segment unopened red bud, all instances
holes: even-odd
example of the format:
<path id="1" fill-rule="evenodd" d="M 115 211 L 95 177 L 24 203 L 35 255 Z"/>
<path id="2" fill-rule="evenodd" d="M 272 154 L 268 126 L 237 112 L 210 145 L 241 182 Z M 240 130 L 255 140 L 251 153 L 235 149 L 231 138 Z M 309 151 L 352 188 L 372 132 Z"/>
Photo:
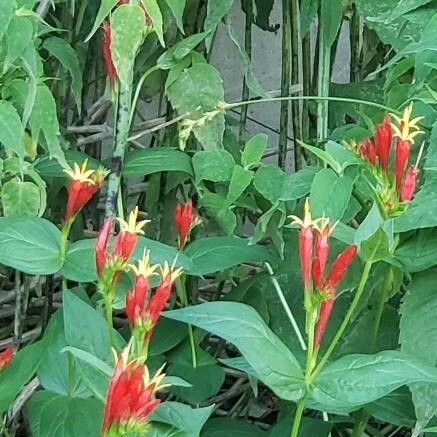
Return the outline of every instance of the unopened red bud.
<path id="1" fill-rule="evenodd" d="M 13 346 L 9 346 L 1 353 L 0 354 L 0 371 L 7 367 L 10 363 L 12 361 L 14 350 Z"/>
<path id="2" fill-rule="evenodd" d="M 388 115 L 385 115 L 382 123 L 378 125 L 375 131 L 375 144 L 376 152 L 381 169 L 387 173 L 390 154 L 391 145 L 393 136 L 390 118 Z"/>
<path id="3" fill-rule="evenodd" d="M 410 140 L 403 140 L 398 138 L 396 143 L 395 156 L 395 174 L 396 188 L 398 193 L 401 193 L 402 188 L 402 184 L 406 167 L 408 163 L 410 152 Z"/>
<path id="4" fill-rule="evenodd" d="M 401 195 L 401 202 L 407 202 L 411 201 L 414 195 L 416 189 L 416 185 L 417 181 L 418 171 L 416 167 L 412 165 L 408 169 L 405 176 L 402 188 Z"/>
<path id="5" fill-rule="evenodd" d="M 96 269 L 99 277 L 101 276 L 102 272 L 107 260 L 107 250 L 109 238 L 111 234 L 113 227 L 113 220 L 110 218 L 106 219 L 102 228 L 96 240 L 95 253 Z"/>
<path id="6" fill-rule="evenodd" d="M 356 255 L 357 251 L 357 247 L 354 245 L 348 247 L 342 252 L 338 255 L 333 264 L 329 275 L 326 282 L 328 290 L 335 290 L 343 278 L 349 266 L 352 262 Z"/>

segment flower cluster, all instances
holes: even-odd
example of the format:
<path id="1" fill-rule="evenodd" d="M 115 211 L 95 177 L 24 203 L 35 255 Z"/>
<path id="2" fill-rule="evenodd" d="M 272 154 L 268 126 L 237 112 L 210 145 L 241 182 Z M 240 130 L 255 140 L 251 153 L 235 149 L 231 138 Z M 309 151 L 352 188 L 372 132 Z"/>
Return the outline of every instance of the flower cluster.
<path id="1" fill-rule="evenodd" d="M 355 146 L 358 153 L 363 159 L 369 163 L 378 185 L 378 192 L 383 208 L 390 215 L 399 211 L 399 204 L 411 201 L 415 192 L 418 174 L 418 164 L 420 156 L 415 165 L 408 165 L 412 145 L 417 135 L 422 134 L 417 125 L 421 117 L 411 119 L 413 105 L 409 105 L 404 112 L 402 118 L 392 115 L 396 123 L 391 123 L 391 118 L 386 114 L 381 124 L 377 125 L 374 135 L 374 139 L 367 139 Z M 392 152 L 393 137 L 396 139 L 394 147 L 393 168 L 390 170 L 390 156 Z"/>
<path id="2" fill-rule="evenodd" d="M 13 357 L 14 349 L 12 346 L 8 346 L 4 351 L 0 353 L 0 371 L 7 367 L 10 363 L 11 362 Z"/>
<path id="3" fill-rule="evenodd" d="M 170 297 L 174 281 L 176 280 L 181 273 L 181 269 L 171 269 L 166 262 L 162 268 L 160 265 L 160 272 L 161 280 L 153 295 L 151 292 L 149 279 L 159 267 L 150 265 L 148 255 L 144 255 L 143 259 L 139 261 L 138 266 L 130 266 L 135 274 L 135 280 L 134 287 L 126 296 L 126 313 L 137 347 L 137 352 L 141 355 L 146 356 L 149 342 L 154 328 L 162 312 Z"/>
<path id="4" fill-rule="evenodd" d="M 72 169 L 64 170 L 65 173 L 69 176 L 70 180 L 68 187 L 68 197 L 65 215 L 65 223 L 72 223 L 76 216 L 85 205 L 89 202 L 96 192 L 100 190 L 106 177 L 109 172 L 100 166 L 97 170 L 87 169 L 88 160 L 85 160 L 80 167 L 76 162 Z"/>
<path id="5" fill-rule="evenodd" d="M 160 370 L 156 373 L 154 377 L 150 378 L 148 368 L 137 359 L 129 360 L 129 346 L 120 356 L 116 356 L 116 366 L 110 382 L 106 399 L 103 423 L 102 428 L 102 437 L 119 437 L 134 434 L 146 435 L 149 415 L 156 409 L 160 402 L 156 397 L 156 392 L 164 387 L 163 380 L 164 376 Z"/>
<path id="6" fill-rule="evenodd" d="M 174 221 L 178 234 L 178 241 L 179 249 L 183 249 L 188 241 L 192 229 L 196 226 L 201 222 L 194 208 L 193 209 L 192 199 L 190 199 L 184 204 L 178 204 L 175 209 L 174 216 Z"/>
<path id="7" fill-rule="evenodd" d="M 138 206 L 130 214 L 128 220 L 117 219 L 120 225 L 120 231 L 116 237 L 112 247 L 109 246 L 109 238 L 112 233 L 114 223 L 112 218 L 107 218 L 96 240 L 95 249 L 95 255 L 96 269 L 99 281 L 100 290 L 105 295 L 109 295 L 113 298 L 121 273 L 127 266 L 128 261 L 137 243 L 138 235 L 144 234 L 142 229 L 148 220 L 137 221 L 138 215 Z"/>
<path id="8" fill-rule="evenodd" d="M 305 295 L 305 307 L 308 314 L 317 314 L 314 342 L 314 349 L 319 347 L 331 314 L 335 298 L 336 290 L 351 263 L 356 256 L 357 248 L 353 245 L 348 247 L 336 257 L 328 274 L 325 273 L 329 252 L 329 238 L 334 227 L 330 225 L 328 218 L 312 219 L 310 211 L 308 198 L 305 203 L 304 220 L 292 215 L 293 223 L 300 225 L 299 238 L 299 255 Z"/>

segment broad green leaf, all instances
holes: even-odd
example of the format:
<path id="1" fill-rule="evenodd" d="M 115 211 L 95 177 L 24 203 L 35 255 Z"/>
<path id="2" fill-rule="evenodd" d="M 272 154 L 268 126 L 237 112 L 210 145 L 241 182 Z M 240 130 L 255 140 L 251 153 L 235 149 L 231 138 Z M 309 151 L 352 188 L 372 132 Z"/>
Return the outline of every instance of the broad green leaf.
<path id="1" fill-rule="evenodd" d="M 40 192 L 38 186 L 32 182 L 23 182 L 17 179 L 12 179 L 3 185 L 1 193 L 1 198 L 3 209 L 3 213 L 5 217 L 35 217 L 39 215 L 41 203 Z"/>
<path id="2" fill-rule="evenodd" d="M 379 228 L 372 236 L 365 240 L 361 242 L 360 251 L 360 256 L 363 260 L 367 261 L 376 262 L 382 260 L 390 255 L 389 244 L 389 240 L 387 234 L 383 228 Z"/>
<path id="3" fill-rule="evenodd" d="M 49 391 L 39 391 L 32 396 L 27 405 L 27 409 L 33 437 L 76 437 L 80 436 L 97 437 L 100 435 L 100 431 L 102 418 L 103 405 L 99 400 L 93 399 L 82 399 L 59 395 Z"/>
<path id="4" fill-rule="evenodd" d="M 285 175 L 284 183 L 282 188 L 282 192 L 279 200 L 285 201 L 296 200 L 305 196 L 310 192 L 316 173 L 316 169 L 311 167 L 307 167 L 300 170 L 295 173 Z"/>
<path id="5" fill-rule="evenodd" d="M 239 437 L 266 437 L 266 432 L 254 425 L 243 420 L 232 419 L 228 417 L 222 418 L 214 418 L 208 421 L 205 426 L 202 433 L 202 437 L 228 437 L 232 436 Z"/>
<path id="6" fill-rule="evenodd" d="M 197 152 L 193 157 L 192 162 L 196 179 L 198 181 L 207 180 L 215 182 L 220 182 L 229 181 L 232 177 L 235 164 L 234 160 L 231 154 L 225 150 L 206 150 Z"/>
<path id="7" fill-rule="evenodd" d="M 97 15 L 92 29 L 86 40 L 87 42 L 93 36 L 96 31 L 97 31 L 104 20 L 110 13 L 112 10 L 117 4 L 119 0 L 101 0 L 100 7 Z"/>
<path id="8" fill-rule="evenodd" d="M 342 176 L 338 177 L 332 169 L 323 169 L 315 175 L 311 189 L 310 198 L 311 211 L 314 217 L 329 217 L 332 223 L 343 218 L 350 200 L 354 183 L 353 179 L 348 176 Z"/>
<path id="9" fill-rule="evenodd" d="M 434 229 L 422 229 L 412 235 L 407 240 L 402 242 L 397 248 L 395 254 L 396 260 L 401 264 L 403 268 L 409 272 L 417 272 L 425 270 L 433 266 L 437 265 L 437 252 L 435 249 L 437 245 L 437 231 Z"/>
<path id="10" fill-rule="evenodd" d="M 413 282 L 409 286 L 401 309 L 400 340 L 402 351 L 416 357 L 424 363 L 434 367 L 437 365 L 437 351 L 435 347 L 437 343 L 437 320 L 433 316 L 437 307 L 437 285 L 435 280 L 436 270 L 430 270 L 413 277 Z M 437 415 L 437 384 L 421 383 L 410 384 L 419 428 L 425 427 L 433 416 Z"/>
<path id="11" fill-rule="evenodd" d="M 212 302 L 187 308 L 165 312 L 163 316 L 191 324 L 212 333 L 232 343 L 237 347 L 256 373 L 259 379 L 283 399 L 296 400 L 302 396 L 304 388 L 303 374 L 298 362 L 291 352 L 273 333 L 254 309 L 244 304 L 233 302 Z"/>
<path id="12" fill-rule="evenodd" d="M 20 350 L 14 357 L 12 361 L 0 374 L 0 384 L 2 388 L 0 391 L 0 413 L 3 413 L 7 411 L 11 404 L 19 394 L 26 383 L 33 377 L 40 362 L 46 351 L 47 343 L 43 340 L 41 340 Z"/>
<path id="13" fill-rule="evenodd" d="M 166 3 L 171 10 L 176 20 L 176 23 L 179 29 L 183 34 L 184 32 L 183 21 L 184 12 L 186 4 L 186 0 L 165 0 Z"/>
<path id="14" fill-rule="evenodd" d="M 307 150 L 316 156 L 323 162 L 330 166 L 338 175 L 342 172 L 342 168 L 340 164 L 336 161 L 334 157 L 331 156 L 328 152 L 317 147 L 312 146 L 299 141 L 298 140 L 299 145 Z"/>
<path id="15" fill-rule="evenodd" d="M 59 125 L 57 115 L 56 103 L 50 89 L 44 84 L 39 84 L 36 89 L 36 93 L 35 100 L 30 118 L 30 123 L 32 130 L 32 137 L 34 142 L 38 143 L 40 139 L 41 131 L 44 137 L 48 152 L 52 158 L 56 158 L 62 166 L 66 166 L 65 156 L 59 141 Z"/>
<path id="16" fill-rule="evenodd" d="M 285 180 L 285 174 L 280 168 L 275 165 L 262 165 L 256 172 L 254 177 L 253 184 L 255 188 L 261 195 L 267 199 L 272 203 L 275 203 L 281 197 Z"/>
<path id="17" fill-rule="evenodd" d="M 95 268 L 95 257 L 94 253 L 95 239 L 87 239 L 74 242 L 68 248 L 62 274 L 69 280 L 80 282 L 92 282 L 96 280 L 97 276 Z M 137 244 L 131 259 L 133 261 L 141 259 L 145 250 L 150 250 L 151 262 L 154 264 L 167 262 L 171 265 L 175 262 L 177 267 L 182 267 L 184 271 L 190 271 L 192 268 L 192 260 L 182 253 L 177 251 L 174 247 L 166 245 L 162 243 L 142 237 L 139 237 Z"/>
<path id="18" fill-rule="evenodd" d="M 78 57 L 76 53 L 68 42 L 64 39 L 57 37 L 50 37 L 44 41 L 43 46 L 53 56 L 61 63 L 63 67 L 69 71 L 72 80 L 71 85 L 73 94 L 76 102 L 78 113 L 81 113 L 82 89 L 83 84 L 82 79 L 82 72 Z"/>
<path id="19" fill-rule="evenodd" d="M 232 211 L 228 202 L 224 195 L 222 194 L 215 193 L 204 190 L 201 200 L 202 205 L 207 211 L 214 219 L 224 232 L 227 235 L 233 235 L 234 232 L 237 225 L 237 218 L 234 212 Z"/>
<path id="20" fill-rule="evenodd" d="M 184 432 L 187 437 L 199 437 L 201 431 L 203 426 L 212 412 L 214 406 L 210 406 L 208 407 L 195 409 L 181 403 L 168 401 L 159 405 L 156 411 L 152 414 L 151 419 L 154 422 L 158 422 L 174 426 L 176 428 Z"/>
<path id="21" fill-rule="evenodd" d="M 377 232 L 382 226 L 384 221 L 379 211 L 378 207 L 375 202 L 371 208 L 364 220 L 360 224 L 358 228 L 355 233 L 354 242 L 359 248 L 362 242 L 367 240 Z"/>
<path id="22" fill-rule="evenodd" d="M 39 218 L 0 218 L 0 263 L 16 269 L 28 274 L 39 275 L 46 275 L 58 272 L 62 266 L 62 262 L 60 236 L 60 232 L 52 223 L 45 219 Z"/>
<path id="23" fill-rule="evenodd" d="M 26 17 L 22 17 L 14 16 L 10 22 L 6 36 L 7 52 L 3 67 L 3 71 L 5 74 L 12 65 L 23 53 L 28 44 L 33 44 L 33 36 L 34 30 L 33 25 L 30 19 Z"/>
<path id="24" fill-rule="evenodd" d="M 404 385 L 416 382 L 431 383 L 437 383 L 437 369 L 423 364 L 415 358 L 398 351 L 384 351 L 371 355 L 348 355 L 328 365 L 314 381 L 310 391 L 311 402 L 309 406 L 329 412 L 344 414 L 385 396 L 391 392 Z"/>
<path id="25" fill-rule="evenodd" d="M 342 21 L 343 13 L 343 0 L 321 0 L 321 17 L 323 17 L 322 24 L 323 39 L 322 40 L 326 47 L 330 49 L 336 37 L 340 27 Z"/>
<path id="26" fill-rule="evenodd" d="M 163 19 L 162 14 L 157 1 L 155 0 L 141 0 L 145 8 L 146 12 L 149 16 L 153 24 L 153 29 L 157 36 L 162 46 L 165 47 L 163 32 Z M 179 0 L 180 2 L 184 0 Z"/>
<path id="27" fill-rule="evenodd" d="M 0 102 L 0 141 L 6 149 L 14 151 L 22 162 L 24 159 L 25 150 L 24 145 L 24 132 L 20 117 L 19 116 L 17 111 L 11 103 L 2 99 Z"/>
<path id="28" fill-rule="evenodd" d="M 204 30 L 210 33 L 205 42 L 208 53 L 210 51 L 214 33 L 215 33 L 217 27 L 221 21 L 224 16 L 227 15 L 231 8 L 234 0 L 223 0 L 219 1 L 213 0 L 208 0 L 207 11 L 207 15 L 204 24 Z"/>
<path id="29" fill-rule="evenodd" d="M 65 337 L 69 346 L 92 353 L 99 358 L 104 360 L 111 357 L 109 336 L 106 323 L 102 315 L 76 295 L 69 291 L 63 291 L 63 313 Z"/>
<path id="30" fill-rule="evenodd" d="M 384 24 L 388 24 L 395 20 L 401 16 L 406 14 L 411 11 L 431 2 L 431 0 L 399 0 L 395 8 L 394 9 L 385 21 Z"/>
<path id="31" fill-rule="evenodd" d="M 0 40 L 6 31 L 13 16 L 17 5 L 15 0 L 2 0 L 0 3 Z"/>
<path id="32" fill-rule="evenodd" d="M 123 176 L 127 177 L 144 176 L 158 172 L 171 171 L 178 171 L 183 172 L 191 176 L 193 175 L 193 171 L 191 163 L 191 159 L 189 155 L 179 150 L 170 148 L 151 148 L 138 150 L 128 153 L 123 168 Z"/>
<path id="33" fill-rule="evenodd" d="M 224 100 L 224 92 L 222 80 L 218 71 L 212 65 L 196 63 L 191 67 L 184 70 L 167 88 L 167 95 L 172 105 L 180 115 L 187 114 L 186 118 L 192 120 L 196 120 L 209 112 L 216 111 L 208 119 L 197 125 L 193 128 L 193 132 L 197 139 L 202 145 L 204 149 L 216 149 L 222 147 L 222 143 L 225 125 L 223 112 L 217 109 L 218 105 Z"/>
<path id="34" fill-rule="evenodd" d="M 268 138 L 266 134 L 257 134 L 248 141 L 245 146 L 241 158 L 241 162 L 244 168 L 249 169 L 259 164 L 266 149 L 267 145 Z"/>
<path id="35" fill-rule="evenodd" d="M 202 33 L 194 34 L 178 42 L 171 47 L 158 58 L 157 64 L 161 69 L 165 70 L 170 69 L 176 65 L 192 51 L 196 47 L 203 41 L 208 34 L 205 32 Z M 179 2 L 179 0 L 165 0 L 168 1 L 175 1 Z"/>
<path id="36" fill-rule="evenodd" d="M 250 184 L 253 178 L 254 173 L 238 165 L 236 165 L 233 170 L 233 171 L 226 199 L 226 204 L 229 206 L 233 204 L 243 193 Z"/>
<path id="37" fill-rule="evenodd" d="M 94 368 L 98 370 L 103 374 L 109 377 L 113 374 L 113 367 L 108 364 L 102 360 L 98 358 L 93 354 L 84 350 L 69 346 L 65 346 L 60 352 L 65 354 L 70 353 L 76 358 L 90 365 Z"/>
<path id="38" fill-rule="evenodd" d="M 64 169 L 57 160 L 51 158 L 47 155 L 42 155 L 35 164 L 35 169 L 42 177 L 59 178 L 69 178 L 64 171 Z M 92 169 L 97 169 L 101 164 L 99 161 L 84 153 L 76 150 L 67 150 L 65 153 L 65 157 L 68 167 L 73 167 L 74 163 L 81 165 L 86 159 L 88 163 L 87 168 Z"/>
<path id="39" fill-rule="evenodd" d="M 247 240 L 235 237 L 210 237 L 196 240 L 188 246 L 184 253 L 188 257 L 192 260 L 192 267 L 187 273 L 197 276 L 200 276 L 230 268 L 248 262 L 266 262 L 272 257 L 265 247 L 258 245 L 249 245 Z"/>
<path id="40" fill-rule="evenodd" d="M 62 311 L 58 311 L 50 320 L 45 336 L 47 336 L 48 343 L 45 355 L 38 367 L 37 374 L 39 380 L 42 387 L 55 393 L 68 396 L 69 392 L 73 397 L 87 398 L 92 394 L 83 383 L 79 373 L 74 371 L 71 376 L 69 373 L 68 355 L 62 352 L 67 345 L 67 341 L 64 332 L 64 324 L 62 315 Z"/>
<path id="41" fill-rule="evenodd" d="M 151 356 L 163 354 L 172 349 L 182 342 L 182 341 L 188 334 L 185 326 L 178 322 L 164 318 L 160 318 L 157 325 L 154 330 L 150 345 L 149 353 Z"/>
<path id="42" fill-rule="evenodd" d="M 111 17 L 111 49 L 112 59 L 116 69 L 119 80 L 125 88 L 130 88 L 132 80 L 133 70 L 136 55 L 143 42 L 145 28 L 144 13 L 140 6 L 127 4 L 117 8 Z"/>

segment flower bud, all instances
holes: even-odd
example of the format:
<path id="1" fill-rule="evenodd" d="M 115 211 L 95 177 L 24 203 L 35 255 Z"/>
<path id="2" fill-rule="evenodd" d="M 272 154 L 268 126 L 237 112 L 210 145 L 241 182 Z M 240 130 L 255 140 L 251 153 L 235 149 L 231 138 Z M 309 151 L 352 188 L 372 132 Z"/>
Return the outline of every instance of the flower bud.
<path id="1" fill-rule="evenodd" d="M 417 180 L 418 172 L 417 168 L 412 164 L 408 169 L 405 176 L 402 188 L 401 195 L 401 202 L 407 202 L 411 201 L 414 195 L 416 188 L 416 184 Z"/>
<path id="2" fill-rule="evenodd" d="M 389 116 L 385 115 L 382 123 L 377 126 L 375 132 L 374 138 L 376 150 L 380 167 L 383 171 L 387 172 L 388 168 L 392 138 L 392 129 Z"/>
<path id="3" fill-rule="evenodd" d="M 10 363 L 12 361 L 14 350 L 13 346 L 9 346 L 1 353 L 0 354 L 0 371 L 7 367 Z"/>

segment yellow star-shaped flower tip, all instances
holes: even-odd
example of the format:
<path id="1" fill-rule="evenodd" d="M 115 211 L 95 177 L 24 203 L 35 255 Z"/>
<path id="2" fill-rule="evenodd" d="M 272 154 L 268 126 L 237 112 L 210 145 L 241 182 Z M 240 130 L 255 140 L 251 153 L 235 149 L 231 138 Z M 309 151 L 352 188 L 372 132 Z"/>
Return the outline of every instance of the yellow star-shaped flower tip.
<path id="1" fill-rule="evenodd" d="M 325 218 L 321 218 L 313 220 L 311 214 L 309 202 L 309 198 L 306 198 L 304 206 L 304 217 L 303 221 L 300 217 L 293 215 L 288 216 L 292 220 L 292 224 L 297 224 L 303 228 L 307 228 L 312 226 L 317 227 L 319 222 L 323 221 L 324 220 L 330 220 Z"/>
<path id="2" fill-rule="evenodd" d="M 144 235 L 144 231 L 142 230 L 146 223 L 150 222 L 150 220 L 145 220 L 137 222 L 138 214 L 138 206 L 136 206 L 134 210 L 130 212 L 129 216 L 128 221 L 126 221 L 120 218 L 116 218 L 119 222 L 121 231 L 134 234 Z"/>
<path id="3" fill-rule="evenodd" d="M 423 133 L 423 131 L 420 131 L 417 125 L 424 117 L 418 117 L 411 119 L 413 107 L 412 103 L 405 108 L 402 118 L 399 117 L 392 113 L 392 117 L 396 120 L 397 124 L 391 124 L 394 131 L 394 136 L 399 138 L 404 141 L 414 142 L 414 138 L 418 135 Z"/>
<path id="4" fill-rule="evenodd" d="M 146 253 L 145 252 L 142 259 L 138 261 L 138 266 L 132 265 L 130 265 L 130 267 L 137 277 L 139 276 L 143 276 L 145 278 L 152 276 L 157 269 L 159 265 L 150 265 L 150 259 L 149 252 Z"/>
<path id="5" fill-rule="evenodd" d="M 160 268 L 161 272 L 161 276 L 163 280 L 168 277 L 169 274 L 170 276 L 170 281 L 173 283 L 182 273 L 182 268 L 180 268 L 174 269 L 174 266 L 170 267 L 168 263 L 169 262 L 165 262 L 163 266 L 161 264 Z"/>
<path id="6" fill-rule="evenodd" d="M 62 170 L 73 180 L 78 181 L 83 183 L 87 182 L 93 184 L 96 182 L 90 177 L 94 174 L 94 170 L 91 169 L 87 170 L 88 161 L 86 158 L 80 167 L 76 161 L 73 165 L 73 168 Z"/>

